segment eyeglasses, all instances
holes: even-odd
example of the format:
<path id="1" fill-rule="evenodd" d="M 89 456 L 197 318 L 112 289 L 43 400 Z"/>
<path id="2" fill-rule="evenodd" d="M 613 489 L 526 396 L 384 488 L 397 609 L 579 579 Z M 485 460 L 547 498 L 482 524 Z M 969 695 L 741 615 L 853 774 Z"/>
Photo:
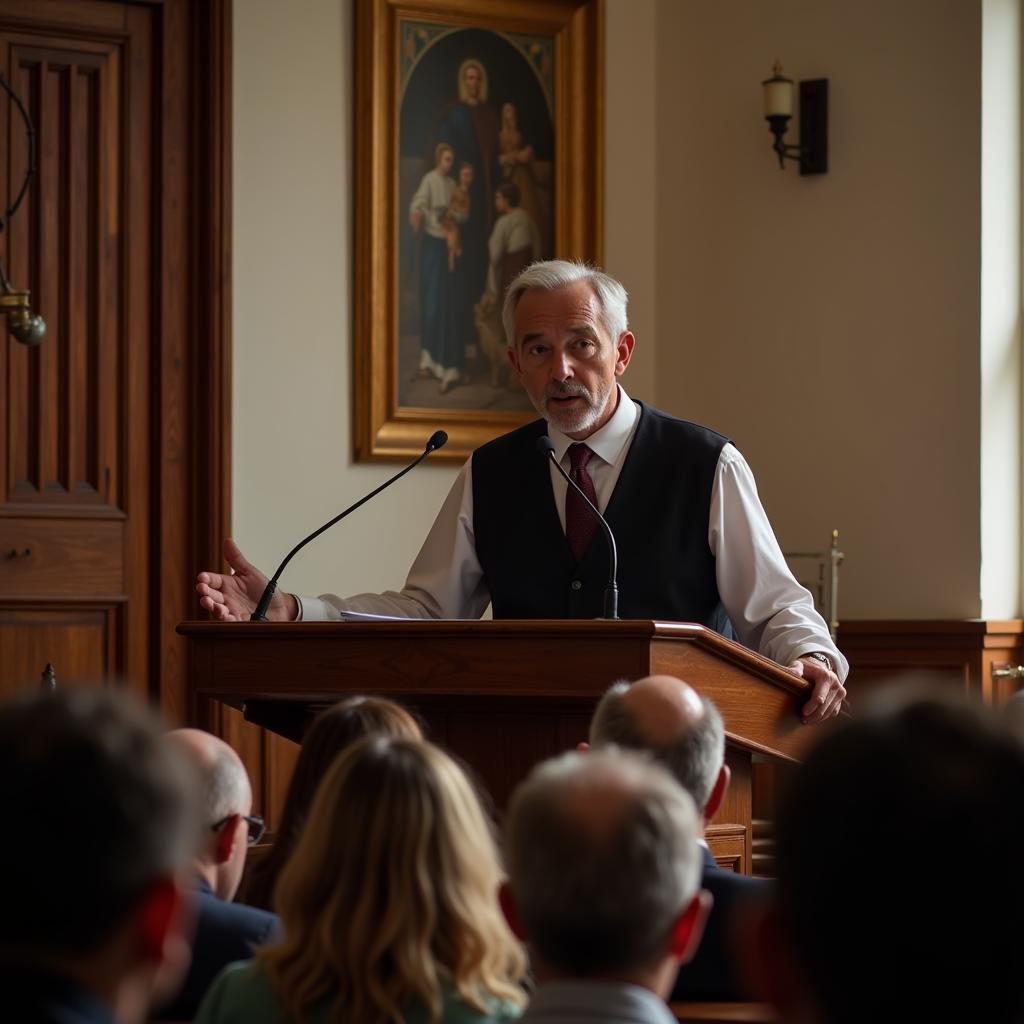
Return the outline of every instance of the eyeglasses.
<path id="1" fill-rule="evenodd" d="M 259 816 L 242 816 L 242 819 L 247 823 L 248 829 L 247 841 L 250 846 L 258 843 L 263 836 L 266 830 L 266 826 L 263 818 Z M 228 815 L 211 826 L 211 831 L 217 832 L 235 816 L 233 815 Z"/>

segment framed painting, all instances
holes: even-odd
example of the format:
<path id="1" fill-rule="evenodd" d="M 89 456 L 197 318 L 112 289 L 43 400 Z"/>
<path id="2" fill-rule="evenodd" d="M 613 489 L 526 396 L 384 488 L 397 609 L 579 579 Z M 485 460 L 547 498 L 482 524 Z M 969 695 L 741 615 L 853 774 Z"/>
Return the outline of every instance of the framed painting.
<path id="1" fill-rule="evenodd" d="M 434 429 L 445 429 L 451 440 L 435 457 L 461 460 L 482 443 L 537 416 L 508 365 L 500 309 L 507 284 L 531 261 L 554 256 L 600 262 L 603 233 L 603 133 L 602 0 L 356 0 L 356 115 L 354 349 L 355 459 L 407 458 L 420 452 Z"/>

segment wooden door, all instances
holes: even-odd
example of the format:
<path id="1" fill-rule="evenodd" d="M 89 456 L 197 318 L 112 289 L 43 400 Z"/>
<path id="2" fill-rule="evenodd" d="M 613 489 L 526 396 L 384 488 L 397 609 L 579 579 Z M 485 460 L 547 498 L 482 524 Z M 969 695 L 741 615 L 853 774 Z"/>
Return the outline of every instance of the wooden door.
<path id="1" fill-rule="evenodd" d="M 27 349 L 3 330 L 0 387 L 5 413 L 0 418 L 0 695 L 35 683 L 47 661 L 54 664 L 59 684 L 121 681 L 158 701 L 173 720 L 184 718 L 185 655 L 172 627 L 192 609 L 191 575 L 214 554 L 210 539 L 223 533 L 227 512 L 227 217 L 227 101 L 228 6 L 215 0 L 172 0 L 130 3 L 107 0 L 0 0 L 0 67 L 27 107 L 36 130 L 38 170 L 21 208 L 0 236 L 0 251 L 13 286 L 31 288 L 33 310 L 45 316 L 49 333 L 40 347 Z M 0 199 L 6 207 L 20 187 L 28 152 L 23 121 L 4 98 L 0 102 Z"/>
<path id="2" fill-rule="evenodd" d="M 65 679 L 101 679 L 112 674 L 144 681 L 148 658 L 148 567 L 151 317 L 149 283 L 152 240 L 149 115 L 153 63 L 129 60 L 130 51 L 152 52 L 152 9 L 104 5 L 121 23 L 104 25 L 103 37 L 88 36 L 81 30 L 55 35 L 12 20 L 0 23 L 0 65 L 27 108 L 36 128 L 38 169 L 24 203 L 5 231 L 4 258 L 11 281 L 30 287 L 34 306 L 45 317 L 49 333 L 43 344 L 30 350 L 5 333 L 0 382 L 9 414 L 0 425 L 3 490 L 0 496 L 0 593 L 5 600 L 0 635 L 5 648 L 4 685 L 10 689 L 31 681 L 49 660 Z M 28 148 L 24 124 L 9 104 L 0 104 L 0 136 L 10 157 L 0 165 L 0 195 L 12 200 L 23 180 Z"/>

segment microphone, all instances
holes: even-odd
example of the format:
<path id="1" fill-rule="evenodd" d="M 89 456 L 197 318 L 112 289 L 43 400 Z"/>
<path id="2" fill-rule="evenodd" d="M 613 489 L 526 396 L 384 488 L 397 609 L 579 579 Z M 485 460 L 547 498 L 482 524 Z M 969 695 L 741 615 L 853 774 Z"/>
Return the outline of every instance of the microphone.
<path id="1" fill-rule="evenodd" d="M 536 442 L 537 451 L 550 460 L 560 474 L 582 499 L 592 512 L 602 528 L 607 541 L 609 552 L 609 578 L 604 591 L 604 610 L 603 619 L 618 619 L 617 552 L 614 536 L 607 522 L 601 513 L 571 477 L 561 466 L 555 456 L 555 447 L 549 436 L 543 435 Z"/>
<path id="2" fill-rule="evenodd" d="M 446 431 L 438 430 L 432 434 L 426 444 L 424 451 L 399 472 L 309 535 L 298 544 L 289 552 L 265 587 L 258 604 L 249 621 L 266 621 L 266 612 L 276 591 L 278 581 L 283 571 L 295 554 L 312 541 L 419 465 L 428 455 L 444 446 L 449 441 Z"/>

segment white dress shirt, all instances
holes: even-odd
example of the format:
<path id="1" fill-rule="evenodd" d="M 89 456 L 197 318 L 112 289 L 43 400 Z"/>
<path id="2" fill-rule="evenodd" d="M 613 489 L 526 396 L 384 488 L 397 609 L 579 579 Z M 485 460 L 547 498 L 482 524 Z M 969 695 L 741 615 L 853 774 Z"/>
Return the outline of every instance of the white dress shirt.
<path id="1" fill-rule="evenodd" d="M 831 640 L 825 622 L 814 607 L 810 593 L 796 581 L 786 563 L 759 498 L 751 470 L 735 446 L 727 443 L 720 453 L 709 510 L 708 545 L 716 560 L 716 580 L 722 602 L 740 642 L 784 666 L 813 650 L 829 655 L 842 682 L 848 674 L 848 664 Z M 403 590 L 341 598 L 327 593 L 316 598 L 298 596 L 300 619 L 338 619 L 344 610 L 410 618 L 479 619 L 490 602 L 474 541 L 472 459 L 463 465 L 411 569 Z M 587 467 L 594 483 L 599 509 L 605 511 L 617 482 L 639 422 L 640 410 L 620 386 L 618 406 L 610 421 L 585 440 L 594 453 Z M 556 458 L 569 470 L 568 448 L 574 442 L 549 421 L 548 428 Z M 566 483 L 552 465 L 550 472 L 555 503 L 564 530 Z"/>

